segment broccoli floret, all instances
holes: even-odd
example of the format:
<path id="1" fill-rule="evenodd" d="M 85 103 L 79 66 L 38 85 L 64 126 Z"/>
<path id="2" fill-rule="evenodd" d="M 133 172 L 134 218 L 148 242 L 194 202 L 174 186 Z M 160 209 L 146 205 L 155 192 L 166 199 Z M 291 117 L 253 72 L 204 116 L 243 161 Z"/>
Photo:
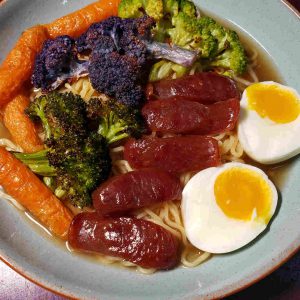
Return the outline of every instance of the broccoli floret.
<path id="1" fill-rule="evenodd" d="M 162 0 L 155 0 L 157 1 L 149 0 L 122 0 L 119 5 L 118 9 L 118 13 L 119 17 L 124 18 L 137 18 L 143 16 L 144 13 L 152 17 L 157 21 L 161 19 L 163 16 L 163 11 L 164 7 L 163 2 Z"/>
<path id="2" fill-rule="evenodd" d="M 168 14 L 172 17 L 177 15 L 179 11 L 179 2 L 176 0 L 163 0 L 163 10 L 164 14 Z"/>
<path id="3" fill-rule="evenodd" d="M 95 131 L 90 133 L 87 129 L 88 123 L 88 117 L 86 104 L 80 96 L 76 96 L 70 93 L 64 94 L 54 92 L 40 97 L 30 104 L 27 113 L 35 120 L 40 119 L 44 127 L 48 131 L 45 142 L 47 149 L 34 154 L 15 153 L 16 157 L 25 163 L 34 172 L 42 176 L 53 177 L 54 184 L 51 186 L 57 196 L 63 199 L 69 199 L 74 205 L 82 207 L 92 204 L 90 194 L 100 183 L 108 178 L 111 167 L 111 161 L 109 155 L 108 144 L 105 138 Z"/>
<path id="4" fill-rule="evenodd" d="M 141 136 L 145 131 L 145 125 L 139 109 L 132 108 L 122 104 L 112 99 L 102 103 L 97 99 L 91 99 L 88 104 L 88 115 L 93 119 L 98 121 L 98 133 L 105 137 L 109 145 L 110 144 L 119 141 L 130 136 L 137 138 Z"/>
<path id="5" fill-rule="evenodd" d="M 43 95 L 33 101 L 26 110 L 27 115 L 34 121 L 38 119 L 40 120 L 45 131 L 46 140 L 52 137 L 56 138 L 65 133 L 71 133 L 78 136 L 86 135 L 86 126 L 87 120 L 85 116 L 86 104 L 80 96 L 69 93 L 63 93 L 53 92 L 46 95 Z"/>
<path id="6" fill-rule="evenodd" d="M 232 75 L 240 75 L 244 73 L 247 67 L 248 62 L 246 54 L 244 49 L 242 45 L 236 32 L 232 31 L 227 31 L 227 41 L 228 45 L 227 45 L 226 49 L 208 63 L 208 66 L 216 67 L 225 69 L 222 73 L 226 75 L 225 71 L 226 72 L 232 70 L 234 74 Z"/>
<path id="7" fill-rule="evenodd" d="M 92 133 L 84 140 L 74 139 L 74 136 L 69 136 L 69 142 L 65 141 L 66 137 L 61 137 L 61 139 L 53 141 L 48 154 L 49 164 L 57 170 L 55 194 L 62 198 L 66 198 L 71 201 L 73 205 L 80 207 L 91 205 L 91 192 L 102 182 L 107 179 L 110 173 L 111 165 L 108 148 L 106 141 L 102 136 L 96 133 Z"/>
<path id="8" fill-rule="evenodd" d="M 143 16 L 144 13 L 155 19 L 156 25 L 153 29 L 154 39 L 155 41 L 164 42 L 168 37 L 167 30 L 172 27 L 171 18 L 177 15 L 180 10 L 189 16 L 196 16 L 196 9 L 195 5 L 191 2 L 187 0 L 145 0 L 147 1 L 139 0 L 122 0 L 119 6 L 118 15 L 123 18 L 138 18 Z"/>
<path id="9" fill-rule="evenodd" d="M 212 35 L 210 31 L 200 26 L 197 18 L 192 18 L 188 15 L 182 12 L 178 13 L 172 20 L 174 28 L 167 30 L 170 36 L 173 44 L 189 49 L 196 49 L 200 51 L 199 55 L 202 57 L 210 57 L 216 50 L 218 45 L 215 39 Z"/>
<path id="10" fill-rule="evenodd" d="M 34 71 L 31 79 L 32 83 L 35 88 L 41 88 L 42 92 L 47 92 L 53 90 L 58 87 L 61 83 L 69 78 L 79 77 L 86 74 L 86 62 L 77 60 L 75 48 L 75 41 L 71 37 L 64 35 L 66 36 L 60 36 L 54 39 L 50 39 L 45 41 L 42 49 L 35 59 Z"/>
<path id="11" fill-rule="evenodd" d="M 182 12 L 190 17 L 196 17 L 197 11 L 195 6 L 194 3 L 188 0 L 179 0 L 179 11 Z"/>
<path id="12" fill-rule="evenodd" d="M 82 207 L 91 205 L 91 192 L 102 182 L 107 179 L 110 173 L 111 165 L 107 143 L 104 137 L 96 133 L 91 133 L 87 138 L 83 140 L 68 134 L 62 136 L 55 140 L 51 138 L 48 144 L 49 148 L 40 152 L 27 154 L 23 153 L 14 153 L 14 155 L 31 169 L 35 173 L 42 176 L 46 176 L 46 182 L 49 182 L 54 192 L 60 199 L 69 199 L 74 206 Z"/>
<path id="13" fill-rule="evenodd" d="M 180 10 L 189 16 L 194 17 L 196 16 L 196 8 L 192 1 L 184 0 L 122 0 L 119 5 L 118 10 L 118 15 L 122 18 L 136 18 L 140 17 L 145 13 L 153 18 L 157 21 L 162 20 L 160 19 L 165 18 L 168 14 L 172 17 L 177 15 Z"/>
<path id="14" fill-rule="evenodd" d="M 222 69 L 218 71 L 226 75 L 232 72 L 235 75 L 239 75 L 243 73 L 247 66 L 247 58 L 243 47 L 238 36 L 234 31 L 228 30 L 209 17 L 193 18 L 182 12 L 181 12 L 172 19 L 174 27 L 168 31 L 171 37 L 172 43 L 190 49 L 200 49 L 199 58 L 202 59 L 203 67 L 210 69 L 216 67 Z"/>
<path id="15" fill-rule="evenodd" d="M 217 48 L 215 53 L 212 53 L 215 55 L 219 53 L 225 49 L 227 45 L 227 32 L 224 27 L 219 24 L 213 19 L 209 17 L 203 16 L 197 20 L 198 25 L 202 30 L 207 31 L 214 37 L 217 42 Z"/>
<path id="16" fill-rule="evenodd" d="M 138 18 L 142 16 L 143 16 L 143 11 L 141 11 L 141 9 L 143 6 L 143 1 L 141 0 L 122 0 L 119 5 L 118 8 L 118 16 L 122 18 Z"/>

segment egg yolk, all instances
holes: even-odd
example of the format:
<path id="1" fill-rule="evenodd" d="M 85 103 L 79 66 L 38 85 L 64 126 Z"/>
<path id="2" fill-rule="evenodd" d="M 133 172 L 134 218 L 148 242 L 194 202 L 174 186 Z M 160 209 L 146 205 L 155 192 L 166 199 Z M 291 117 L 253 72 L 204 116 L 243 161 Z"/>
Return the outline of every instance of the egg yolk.
<path id="1" fill-rule="evenodd" d="M 258 83 L 252 85 L 247 88 L 247 92 L 248 104 L 249 109 L 255 110 L 261 117 L 267 117 L 271 120 L 277 123 L 289 123 L 295 120 L 299 116 L 300 112 L 300 103 L 299 99 L 296 94 L 289 90 L 277 85 L 271 84 L 264 84 Z"/>
<path id="2" fill-rule="evenodd" d="M 217 204 L 221 208 L 225 215 L 231 218 L 247 221 L 251 220 L 254 212 L 256 216 L 255 219 L 260 220 L 266 224 L 268 223 L 271 217 L 270 212 L 272 200 L 272 192 L 266 180 L 257 173 L 251 170 L 239 168 L 235 167 L 227 170 L 218 175 L 215 181 L 214 188 L 214 192 Z"/>

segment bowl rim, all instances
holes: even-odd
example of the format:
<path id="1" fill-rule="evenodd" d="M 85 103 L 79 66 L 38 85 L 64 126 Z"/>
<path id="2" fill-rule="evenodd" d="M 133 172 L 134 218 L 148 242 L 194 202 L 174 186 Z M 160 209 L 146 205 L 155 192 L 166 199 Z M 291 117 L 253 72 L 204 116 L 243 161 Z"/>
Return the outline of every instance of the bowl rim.
<path id="1" fill-rule="evenodd" d="M 260 281 L 272 273 L 294 256 L 300 249 L 300 244 L 294 248 L 289 247 L 285 253 L 278 262 L 273 265 L 268 269 L 265 270 L 265 272 L 261 272 L 259 276 L 255 276 L 252 280 L 241 283 L 233 289 L 229 291 L 224 293 L 221 291 L 214 293 L 209 294 L 204 298 L 208 299 L 223 298 L 230 296 L 246 289 L 256 283 Z M 22 269 L 22 267 L 15 262 L 8 262 L 0 252 L 0 260 L 13 270 L 26 279 L 35 284 L 57 295 L 69 298 L 69 299 L 80 300 L 80 299 L 69 293 L 59 291 L 53 287 L 44 282 L 40 281 L 32 276 L 27 275 Z"/>

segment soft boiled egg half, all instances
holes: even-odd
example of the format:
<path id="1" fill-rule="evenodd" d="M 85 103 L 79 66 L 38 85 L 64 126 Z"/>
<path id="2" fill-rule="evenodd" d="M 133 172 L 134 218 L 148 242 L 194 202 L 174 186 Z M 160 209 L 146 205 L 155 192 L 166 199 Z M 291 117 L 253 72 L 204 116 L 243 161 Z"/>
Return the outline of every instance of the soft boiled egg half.
<path id="1" fill-rule="evenodd" d="M 246 164 L 231 162 L 218 167 L 213 167 L 201 171 L 191 178 L 183 190 L 182 201 L 182 212 L 185 230 L 189 241 L 198 249 L 212 253 L 226 253 L 239 249 L 257 237 L 261 232 L 265 230 L 276 209 L 278 195 L 274 185 L 263 171 L 255 167 Z"/>
<path id="2" fill-rule="evenodd" d="M 300 97 L 296 90 L 271 81 L 267 81 L 254 84 L 246 88 L 242 96 L 240 118 L 238 128 L 238 137 L 241 144 L 246 153 L 254 160 L 264 164 L 268 164 L 277 163 L 288 159 L 300 153 Z"/>

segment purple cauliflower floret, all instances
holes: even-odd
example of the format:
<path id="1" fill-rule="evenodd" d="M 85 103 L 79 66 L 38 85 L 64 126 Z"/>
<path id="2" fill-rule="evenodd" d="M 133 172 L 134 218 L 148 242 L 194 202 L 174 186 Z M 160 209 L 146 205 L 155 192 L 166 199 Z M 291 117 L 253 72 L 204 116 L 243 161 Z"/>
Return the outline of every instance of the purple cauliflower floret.
<path id="1" fill-rule="evenodd" d="M 122 55 L 117 52 L 113 52 L 104 54 L 100 51 L 99 52 L 95 48 L 90 57 L 89 72 L 90 80 L 94 88 L 99 91 L 103 91 L 107 95 L 114 98 L 120 102 L 128 106 L 135 107 L 143 103 L 145 98 L 142 86 L 145 82 L 146 76 L 142 76 L 143 72 L 142 67 L 137 58 L 127 55 Z"/>
<path id="2" fill-rule="evenodd" d="M 111 39 L 111 43 L 109 43 L 108 48 L 112 51 L 128 51 L 132 52 L 134 48 L 127 46 L 132 42 L 131 39 L 136 40 L 135 43 L 141 38 L 145 39 L 150 37 L 151 32 L 151 28 L 155 25 L 154 19 L 147 16 L 141 18 L 135 19 L 124 19 L 114 16 L 113 16 L 99 23 L 95 23 L 89 27 L 89 29 L 76 40 L 76 46 L 79 53 L 89 50 L 93 50 L 95 46 L 102 42 L 103 37 L 108 37 Z M 140 39 L 139 41 L 140 45 L 141 43 Z"/>
<path id="3" fill-rule="evenodd" d="M 88 68 L 91 84 L 97 91 L 102 92 L 124 104 L 134 107 L 142 104 L 145 98 L 142 86 L 145 84 L 148 78 L 147 65 L 148 52 L 146 44 L 142 41 L 142 37 L 149 36 L 151 29 L 155 24 L 153 19 L 149 17 L 145 17 L 138 19 L 122 19 L 118 17 L 111 17 L 102 22 L 94 24 L 76 42 L 77 49 L 81 52 L 91 51 Z"/>
<path id="4" fill-rule="evenodd" d="M 35 62 L 34 71 L 31 79 L 32 83 L 35 88 L 41 88 L 42 92 L 47 92 L 53 90 L 61 84 L 64 81 L 69 78 L 71 78 L 81 73 L 83 69 L 87 69 L 83 62 L 77 61 L 77 54 L 75 50 L 75 42 L 70 36 L 64 35 L 66 36 L 60 36 L 54 39 L 49 39 L 44 42 L 43 47 L 41 51 L 37 56 Z"/>
<path id="5" fill-rule="evenodd" d="M 129 106 L 140 106 L 144 100 L 143 85 L 147 82 L 150 64 L 148 62 L 154 59 L 160 58 L 169 59 L 174 62 L 187 66 L 192 64 L 197 57 L 197 53 L 176 47 L 170 47 L 168 44 L 158 43 L 151 40 L 151 30 L 155 24 L 154 19 L 147 16 L 135 19 L 122 19 L 118 17 L 111 17 L 101 22 L 91 25 L 89 29 L 75 41 L 68 36 L 61 36 L 45 42 L 42 50 L 36 59 L 34 72 L 32 78 L 32 82 L 35 87 L 41 88 L 43 92 L 48 92 L 55 89 L 61 84 L 67 80 L 71 80 L 89 74 L 92 85 L 98 92 L 104 93 L 120 102 Z M 88 60 L 78 60 L 78 54 L 90 55 Z"/>
<path id="6" fill-rule="evenodd" d="M 75 57 L 74 48 L 75 43 L 73 39 L 68 36 L 60 36 L 53 40 L 46 40 L 43 45 L 42 51 L 37 55 L 35 62 L 34 72 L 32 76 L 32 82 L 35 88 L 40 88 L 43 90 L 48 90 L 49 85 L 55 82 L 60 73 L 64 72 L 68 72 L 70 64 L 71 59 Z"/>
<path id="7" fill-rule="evenodd" d="M 102 42 L 103 37 L 107 37 L 104 39 L 107 44 L 108 48 L 107 49 L 111 51 L 115 51 L 114 35 L 114 31 L 116 27 L 116 23 L 119 22 L 120 17 L 111 17 L 101 22 L 92 24 L 87 31 L 80 36 L 76 41 L 76 46 L 79 53 L 81 53 L 88 50 L 92 50 L 97 43 Z M 107 43 L 108 39 L 111 42 Z"/>

